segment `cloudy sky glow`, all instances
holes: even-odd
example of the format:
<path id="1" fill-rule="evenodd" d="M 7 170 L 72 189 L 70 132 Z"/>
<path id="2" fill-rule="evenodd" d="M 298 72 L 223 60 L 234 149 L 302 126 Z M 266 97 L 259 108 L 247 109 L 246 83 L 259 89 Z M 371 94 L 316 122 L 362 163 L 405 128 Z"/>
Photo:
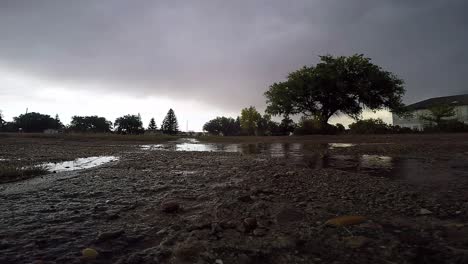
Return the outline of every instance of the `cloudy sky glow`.
<path id="1" fill-rule="evenodd" d="M 200 130 L 204 122 L 216 116 L 225 115 L 235 116 L 244 107 L 253 105 L 262 110 L 266 107 L 263 93 L 271 83 L 283 80 L 287 73 L 302 66 L 316 63 L 319 54 L 345 55 L 364 53 L 384 68 L 395 73 L 406 81 L 407 93 L 405 101 L 409 103 L 431 97 L 464 93 L 468 93 L 464 78 L 468 73 L 467 32 L 466 34 L 468 2 L 463 0 L 343 0 L 254 1 L 250 0 L 228 1 L 203 0 L 195 1 L 168 1 L 86 0 L 74 1 L 52 0 L 0 0 L 0 108 L 8 120 L 24 112 L 26 108 L 51 115 L 59 114 L 66 124 L 71 116 L 97 114 L 113 120 L 118 116 L 129 113 L 141 113 L 146 125 L 153 115 L 159 124 L 170 106 L 174 108 L 184 131 L 188 120 L 190 130 Z M 388 120 L 389 113 L 377 113 Z M 334 121 L 348 122 L 339 118 Z"/>

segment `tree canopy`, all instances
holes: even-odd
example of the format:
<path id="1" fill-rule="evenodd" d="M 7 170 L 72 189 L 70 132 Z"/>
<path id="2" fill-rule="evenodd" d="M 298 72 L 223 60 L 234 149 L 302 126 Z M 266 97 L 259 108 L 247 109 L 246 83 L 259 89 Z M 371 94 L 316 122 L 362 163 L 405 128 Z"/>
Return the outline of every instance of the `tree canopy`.
<path id="1" fill-rule="evenodd" d="M 116 132 L 122 134 L 140 134 L 144 133 L 143 123 L 142 123 L 140 115 L 126 115 L 116 119 L 114 125 L 116 128 Z"/>
<path id="2" fill-rule="evenodd" d="M 69 130 L 76 132 L 83 132 L 104 133 L 111 132 L 112 124 L 113 123 L 105 119 L 107 118 L 96 116 L 73 116 L 69 128 Z"/>
<path id="3" fill-rule="evenodd" d="M 157 126 L 154 118 L 151 118 L 148 126 L 148 130 L 153 130 L 151 131 L 157 130 Z"/>
<path id="4" fill-rule="evenodd" d="M 56 114 L 55 117 L 55 129 L 63 129 L 65 127 L 61 121 L 58 114 Z"/>
<path id="5" fill-rule="evenodd" d="M 219 135 L 221 134 L 225 136 L 230 136 L 239 135 L 240 133 L 240 122 L 239 118 L 236 119 L 228 117 L 218 117 L 216 118 L 211 120 L 204 124 L 203 129 L 205 131 L 213 135 Z"/>
<path id="6" fill-rule="evenodd" d="M 240 125 L 242 129 L 246 133 L 249 135 L 255 135 L 257 131 L 258 125 L 258 123 L 262 117 L 260 113 L 257 111 L 255 107 L 251 106 L 247 108 L 242 109 L 240 119 Z"/>
<path id="7" fill-rule="evenodd" d="M 47 129 L 56 129 L 56 120 L 50 116 L 45 114 L 41 114 L 36 112 L 29 112 L 31 113 L 23 114 L 13 118 L 13 123 L 16 128 L 21 128 L 25 132 L 42 132 Z"/>
<path id="8" fill-rule="evenodd" d="M 177 118 L 173 109 L 170 109 L 167 114 L 162 123 L 161 128 L 162 132 L 165 134 L 167 134 L 174 135 L 178 133 L 178 123 Z"/>
<path id="9" fill-rule="evenodd" d="M 439 104 L 441 105 L 436 105 L 429 108 L 429 114 L 424 114 L 419 116 L 420 120 L 427 121 L 432 124 L 434 123 L 437 127 L 439 127 L 451 117 L 455 116 L 455 108 L 452 106 L 445 104 Z"/>
<path id="10" fill-rule="evenodd" d="M 341 113 L 357 119 L 365 108 L 373 111 L 385 108 L 398 112 L 403 108 L 402 97 L 404 93 L 403 81 L 393 74 L 372 63 L 370 58 L 366 58 L 362 55 L 344 56 L 336 57 L 328 55 L 320 57 L 320 61 L 316 66 L 304 67 L 289 74 L 286 81 L 272 84 L 265 94 L 267 101 L 267 112 L 274 115 L 287 115 L 302 114 L 308 117 L 314 117 L 323 125 L 327 124 L 330 117 L 336 114 Z"/>

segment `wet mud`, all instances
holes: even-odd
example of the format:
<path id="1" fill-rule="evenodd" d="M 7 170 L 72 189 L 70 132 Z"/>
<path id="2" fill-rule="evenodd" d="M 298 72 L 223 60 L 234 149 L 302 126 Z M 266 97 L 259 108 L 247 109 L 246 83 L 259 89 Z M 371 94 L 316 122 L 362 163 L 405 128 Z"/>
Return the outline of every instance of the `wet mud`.
<path id="1" fill-rule="evenodd" d="M 277 149 L 297 149 L 297 145 L 279 147 L 263 146 L 277 151 L 262 151 L 250 146 L 237 148 L 254 151 L 181 151 L 172 147 L 178 144 L 201 144 L 193 141 L 165 144 L 155 149 L 133 144 L 118 147 L 101 145 L 95 148 L 91 144 L 63 146 L 64 151 L 70 148 L 76 154 L 67 156 L 68 160 L 96 156 L 111 155 L 119 158 L 99 166 L 71 171 L 62 171 L 28 180 L 0 185 L 0 203 L 2 207 L 0 222 L 0 263 L 468 263 L 468 188 L 466 147 L 439 146 L 441 155 L 408 151 L 400 155 L 384 149 L 401 148 L 398 143 L 374 145 L 330 145 L 320 148 L 302 145 L 302 152 L 286 153 Z M 40 153 L 30 154 L 42 163 L 58 159 L 55 154 Z M 344 221 L 332 225 L 330 219 L 341 216 L 362 216 L 362 221 Z M 2 152 L 2 158 L 18 158 L 14 151 L 8 157 L 9 144 Z M 85 248 L 93 249 L 98 255 L 82 255 Z M 38 150 L 42 142 L 35 142 Z"/>

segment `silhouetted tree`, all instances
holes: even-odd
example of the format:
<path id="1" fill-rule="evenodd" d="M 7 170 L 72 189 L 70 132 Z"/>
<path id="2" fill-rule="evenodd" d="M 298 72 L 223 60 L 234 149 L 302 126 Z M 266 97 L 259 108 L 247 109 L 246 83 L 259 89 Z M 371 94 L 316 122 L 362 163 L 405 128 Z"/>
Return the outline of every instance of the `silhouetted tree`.
<path id="1" fill-rule="evenodd" d="M 287 116 L 285 116 L 282 120 L 280 124 L 280 131 L 282 135 L 288 135 L 294 131 L 296 127 L 296 125 L 292 119 L 291 119 Z"/>
<path id="2" fill-rule="evenodd" d="M 170 109 L 167 114 L 162 123 L 161 128 L 162 132 L 165 134 L 167 134 L 174 135 L 178 133 L 178 124 L 176 116 L 173 110 L 174 109 Z"/>
<path id="3" fill-rule="evenodd" d="M 3 116 L 2 110 L 0 110 L 0 131 L 3 131 L 4 126 L 6 122 L 4 121 Z"/>
<path id="4" fill-rule="evenodd" d="M 432 124 L 431 125 L 435 123 L 436 127 L 440 127 L 450 119 L 448 118 L 455 116 L 455 108 L 452 106 L 445 104 L 439 104 L 441 105 L 436 105 L 429 108 L 428 107 L 429 113 L 430 114 L 425 114 L 418 116 L 421 120 L 430 122 Z"/>
<path id="5" fill-rule="evenodd" d="M 114 124 L 116 128 L 117 133 L 124 134 L 140 134 L 144 133 L 143 123 L 142 123 L 140 115 L 139 114 L 137 115 L 127 115 L 120 117 L 116 119 Z"/>
<path id="6" fill-rule="evenodd" d="M 148 126 L 148 130 L 157 130 L 157 126 L 154 118 L 151 118 Z"/>
<path id="7" fill-rule="evenodd" d="M 20 128 L 25 132 L 42 132 L 47 129 L 56 129 L 56 124 L 55 120 L 51 116 L 34 112 L 30 112 L 32 113 L 23 114 L 17 117 L 13 117 L 13 122 L 15 127 Z"/>
<path id="8" fill-rule="evenodd" d="M 242 130 L 243 130 L 249 135 L 255 135 L 257 131 L 258 125 L 258 123 L 262 117 L 260 113 L 252 106 L 248 107 L 250 108 L 246 108 L 242 109 L 240 119 L 240 123 Z"/>
<path id="9" fill-rule="evenodd" d="M 64 126 L 60 119 L 58 114 L 56 114 L 54 121 L 55 119 L 55 129 L 62 129 Z"/>
<path id="10" fill-rule="evenodd" d="M 387 108 L 395 112 L 399 112 L 403 109 L 402 98 L 404 92 L 403 81 L 390 72 L 382 70 L 382 68 L 372 63 L 370 59 L 360 55 L 335 57 L 329 55 L 320 57 L 321 61 L 315 66 L 302 68 L 289 74 L 287 81 L 273 84 L 265 94 L 267 101 L 267 112 L 274 115 L 302 114 L 308 117 L 313 117 L 318 120 L 322 127 L 326 127 L 330 116 L 340 113 L 356 118 L 360 116 L 364 108 L 372 110 Z"/>
<path id="11" fill-rule="evenodd" d="M 232 118 L 224 117 L 218 117 L 216 118 L 211 120 L 204 124 L 203 129 L 205 131 L 213 135 L 219 135 L 221 134 L 225 136 L 231 136 L 238 135 L 240 132 L 240 125 L 238 121 Z"/>
<path id="12" fill-rule="evenodd" d="M 112 124 L 113 123 L 107 120 L 103 117 L 93 116 L 73 116 L 70 124 L 69 129 L 70 130 L 74 132 L 85 132 L 100 133 L 104 133 L 111 132 Z"/>

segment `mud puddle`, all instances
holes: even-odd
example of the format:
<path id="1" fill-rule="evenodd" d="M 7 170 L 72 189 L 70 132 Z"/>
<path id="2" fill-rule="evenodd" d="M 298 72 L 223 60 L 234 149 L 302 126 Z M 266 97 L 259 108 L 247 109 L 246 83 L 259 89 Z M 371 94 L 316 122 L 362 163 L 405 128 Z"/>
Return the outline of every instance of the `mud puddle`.
<path id="1" fill-rule="evenodd" d="M 324 150 L 323 153 L 327 153 L 326 149 L 347 148 L 351 148 L 359 145 L 352 143 L 330 143 L 320 144 L 286 143 L 226 144 L 214 143 L 204 143 L 200 142 L 195 139 L 180 139 L 166 144 L 144 145 L 139 147 L 144 150 L 194 151 L 211 152 L 236 152 L 246 154 L 265 154 L 275 158 L 287 158 L 291 159 L 295 162 L 307 164 L 309 167 L 318 169 L 323 168 L 330 168 L 357 173 L 365 173 L 373 176 L 390 178 L 409 181 L 417 183 L 422 183 L 427 181 L 436 182 L 443 182 L 454 177 L 468 177 L 468 170 L 459 164 L 465 164 L 467 160 L 463 160 L 455 158 L 451 160 L 439 160 L 435 161 L 418 158 L 396 157 L 377 155 L 356 155 L 321 154 L 310 150 Z"/>
<path id="2" fill-rule="evenodd" d="M 54 173 L 70 171 L 85 169 L 87 169 L 102 165 L 106 163 L 119 160 L 119 158 L 115 156 L 96 156 L 94 157 L 80 158 L 70 161 L 61 162 L 53 163 L 48 163 L 42 164 L 46 169 Z"/>

